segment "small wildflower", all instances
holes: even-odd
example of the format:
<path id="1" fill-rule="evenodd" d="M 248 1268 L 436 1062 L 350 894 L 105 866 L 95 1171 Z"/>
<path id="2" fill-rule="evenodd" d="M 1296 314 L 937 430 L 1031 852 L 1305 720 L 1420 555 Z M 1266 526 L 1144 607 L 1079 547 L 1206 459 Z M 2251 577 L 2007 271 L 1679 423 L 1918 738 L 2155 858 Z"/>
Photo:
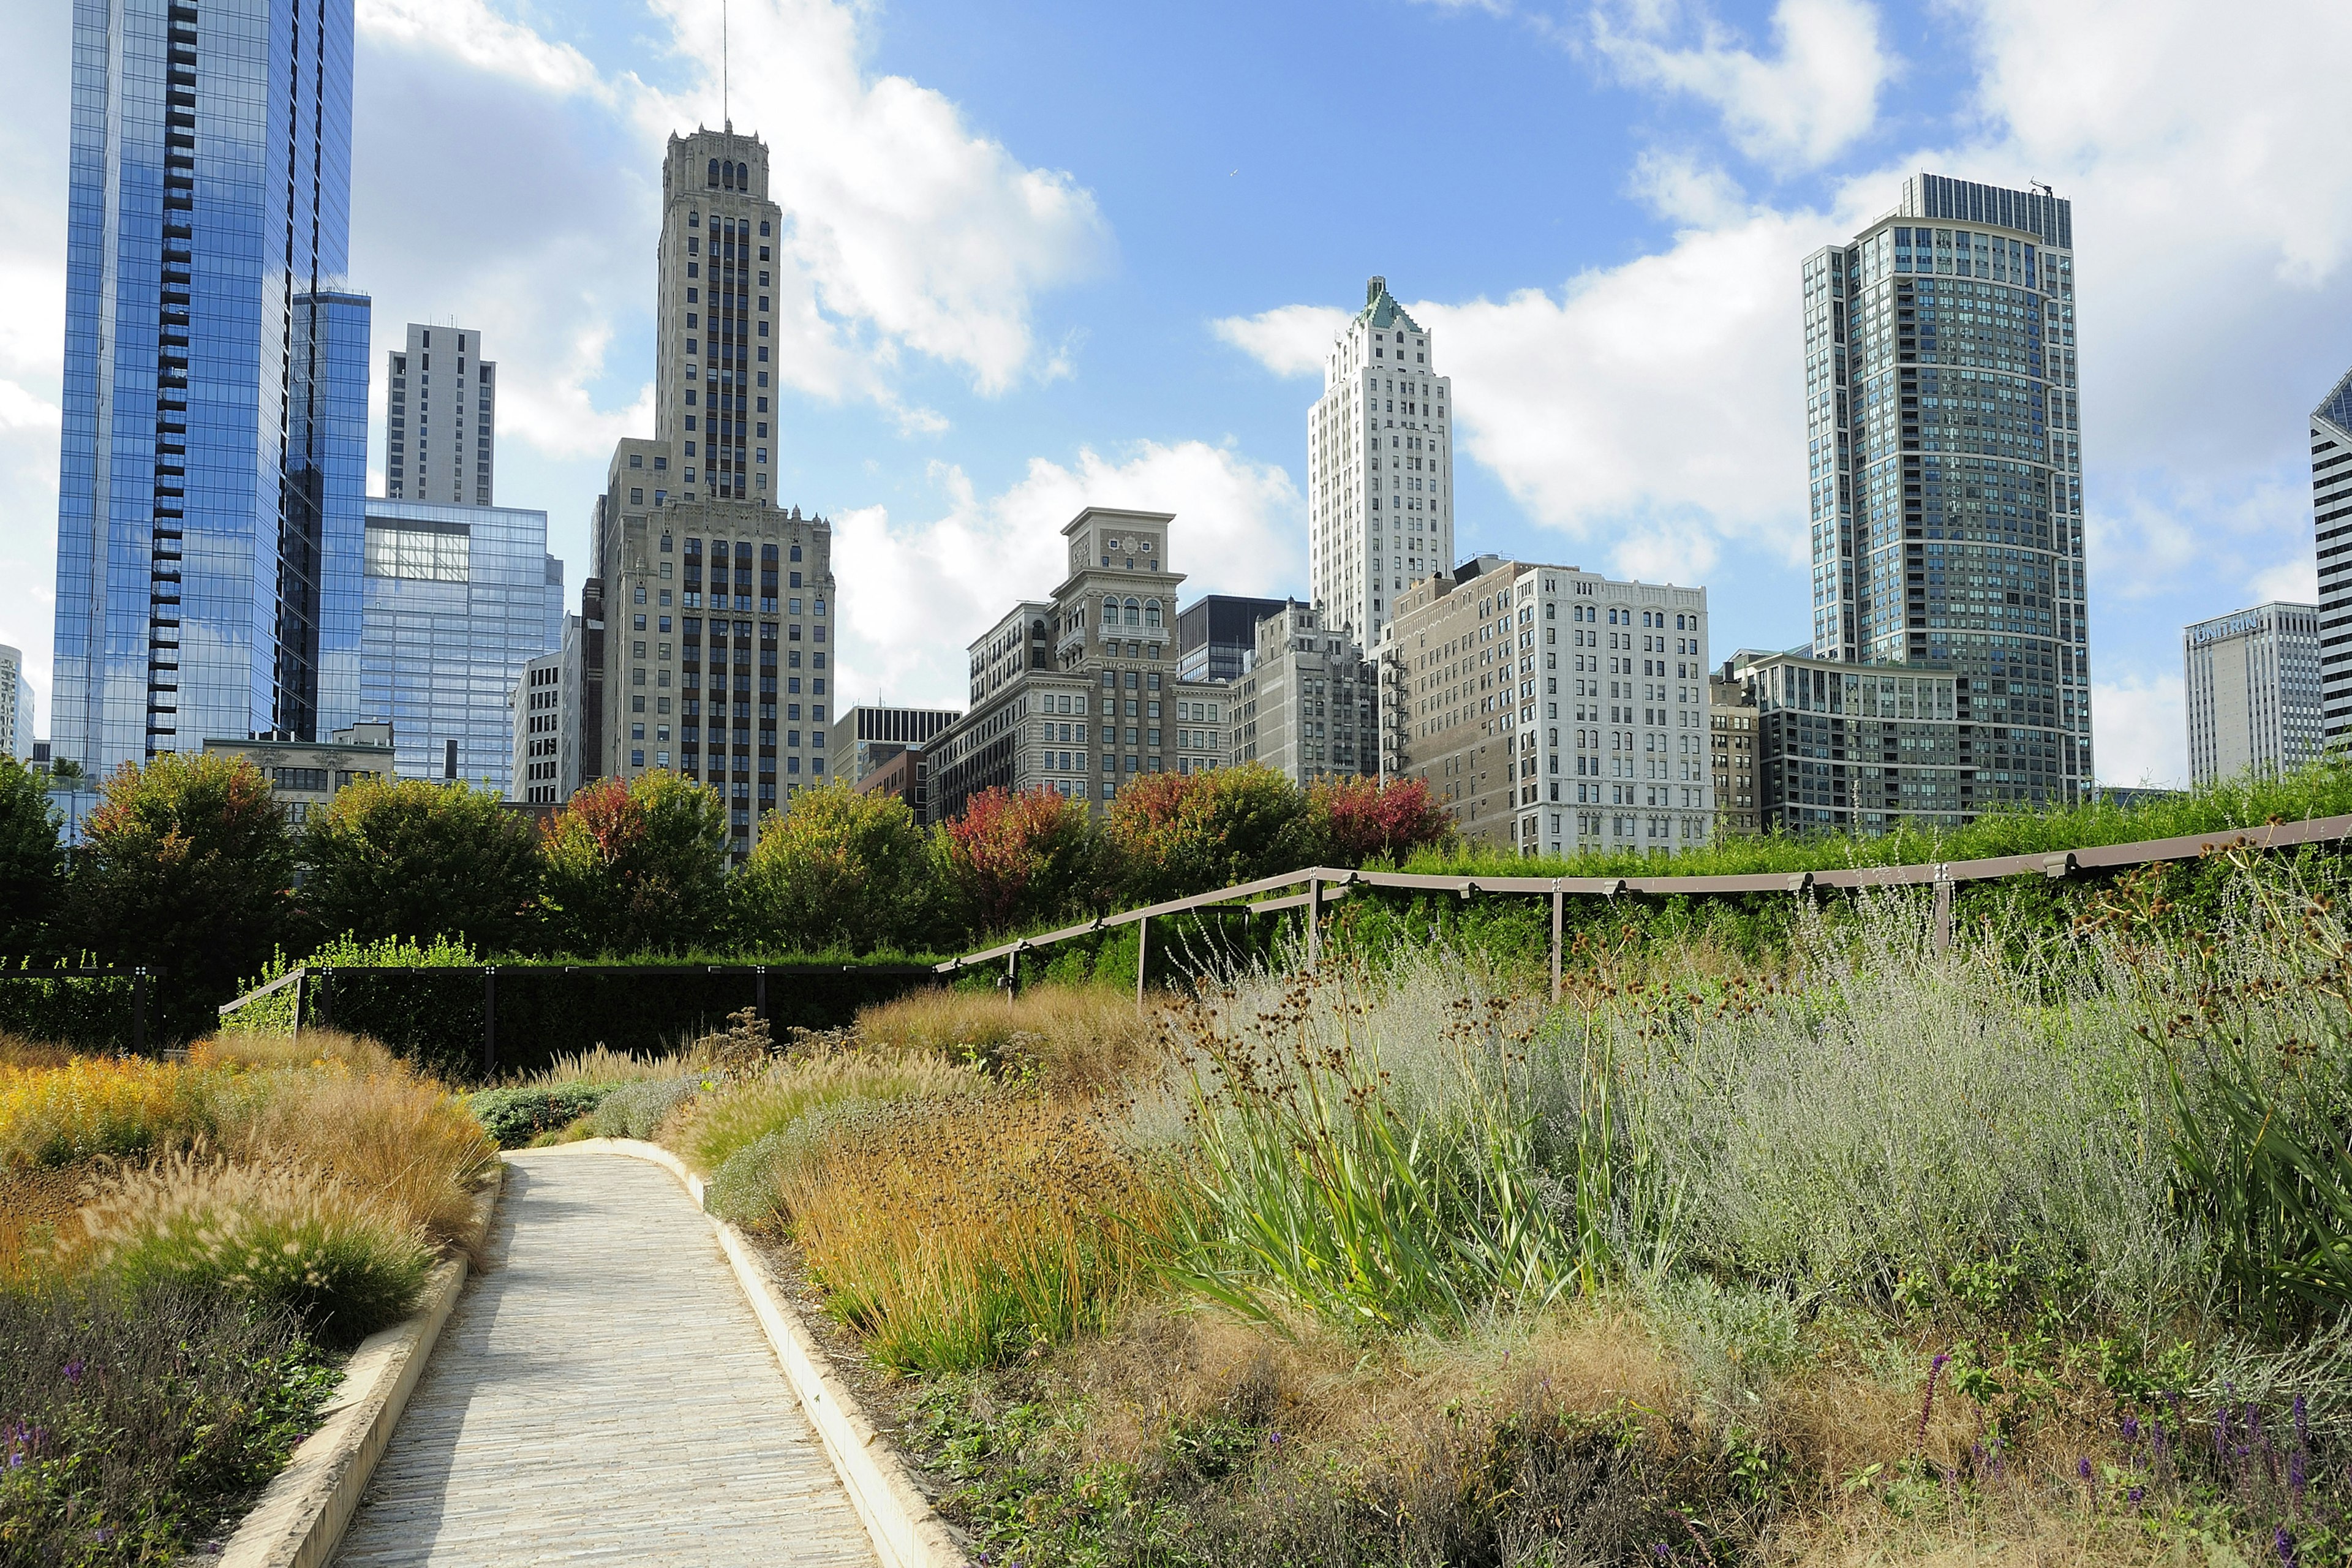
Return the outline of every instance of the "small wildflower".
<path id="1" fill-rule="evenodd" d="M 2282 1525 L 2276 1529 L 2273 1540 L 2273 1545 L 2281 1563 L 2286 1568 L 2294 1568 L 2297 1562 L 2295 1552 L 2296 1543 L 2291 1533 Z"/>
<path id="2" fill-rule="evenodd" d="M 82 1379 L 87 1364 L 85 1359 L 77 1357 L 67 1362 L 62 1370 L 64 1378 L 69 1384 L 78 1385 Z"/>
<path id="3" fill-rule="evenodd" d="M 2144 1486 L 2135 1485 L 2127 1489 L 2126 1496 L 2127 1502 L 2136 1507 L 2143 1501 L 2146 1489 Z"/>

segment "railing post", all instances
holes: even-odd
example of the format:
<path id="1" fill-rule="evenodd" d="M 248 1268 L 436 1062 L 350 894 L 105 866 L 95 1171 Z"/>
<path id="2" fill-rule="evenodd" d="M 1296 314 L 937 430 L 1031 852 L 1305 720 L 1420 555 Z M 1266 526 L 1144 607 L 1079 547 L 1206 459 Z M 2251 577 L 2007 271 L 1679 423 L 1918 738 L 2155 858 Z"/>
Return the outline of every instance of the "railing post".
<path id="1" fill-rule="evenodd" d="M 330 967 L 322 971 L 314 1026 L 322 1027 L 331 1027 L 333 969 Z"/>
<path id="2" fill-rule="evenodd" d="M 293 985 L 293 1017 L 289 1038 L 299 1044 L 302 1016 L 303 995 L 307 976 L 307 970 L 301 966 L 298 966 Z"/>
<path id="3" fill-rule="evenodd" d="M 755 982 L 755 1008 L 757 1018 L 765 1023 L 769 1017 L 768 993 L 766 965 L 754 965 Z"/>
<path id="4" fill-rule="evenodd" d="M 142 966 L 134 966 L 132 973 L 133 990 L 132 1044 L 133 1054 L 145 1056 L 147 1031 L 146 1025 L 148 970 Z"/>
<path id="5" fill-rule="evenodd" d="M 1938 863 L 1933 883 L 1934 892 L 1933 918 L 1935 951 L 1939 953 L 1947 952 L 1951 945 L 1953 934 L 1953 904 L 1955 883 L 1949 873 L 1948 865 Z"/>
<path id="6" fill-rule="evenodd" d="M 1139 1010 L 1144 1006 L 1148 954 L 1149 916 L 1138 920 L 1139 938 L 1137 999 Z"/>
<path id="7" fill-rule="evenodd" d="M 1562 937 L 1564 893 L 1556 879 L 1551 893 L 1550 952 L 1550 1000 L 1555 1006 L 1560 1002 L 1563 989 L 1563 962 Z"/>
<path id="8" fill-rule="evenodd" d="M 1004 984 L 1009 1005 L 1017 998 L 1017 964 L 1020 949 L 1017 942 L 1007 956 L 1007 967 Z"/>
<path id="9" fill-rule="evenodd" d="M 1319 921 L 1322 884 L 1320 879 L 1310 878 L 1308 881 L 1308 895 L 1307 906 L 1307 965 L 1309 973 L 1318 972 L 1320 950 Z"/>
<path id="10" fill-rule="evenodd" d="M 497 1063 L 496 1007 L 496 965 L 487 965 L 483 971 L 484 986 L 483 998 L 483 1045 L 482 1066 L 486 1080 L 494 1074 Z"/>

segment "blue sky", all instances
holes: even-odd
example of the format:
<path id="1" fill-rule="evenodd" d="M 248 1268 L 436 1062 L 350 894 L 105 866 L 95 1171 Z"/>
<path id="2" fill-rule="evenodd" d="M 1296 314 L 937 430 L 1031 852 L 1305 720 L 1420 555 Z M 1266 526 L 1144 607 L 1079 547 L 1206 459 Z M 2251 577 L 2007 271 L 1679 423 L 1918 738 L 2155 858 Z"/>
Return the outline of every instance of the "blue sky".
<path id="1" fill-rule="evenodd" d="M 732 117 L 768 139 L 788 224 L 782 496 L 835 519 L 848 698 L 956 701 L 966 639 L 1056 578 L 1056 527 L 1087 500 L 1175 510 L 1174 561 L 1197 590 L 1304 591 L 1304 421 L 1322 347 L 1374 271 L 1429 325 L 1457 394 L 1458 544 L 1709 586 L 1717 651 L 1799 641 L 1807 628 L 1798 260 L 1894 204 L 1902 174 L 1921 168 L 1998 183 L 2047 180 L 2076 202 L 2099 772 L 2110 783 L 2180 777 L 2179 626 L 2313 584 L 2303 416 L 2352 361 L 2352 178 L 2335 62 L 2352 51 L 2348 8 L 2312 2 L 2223 8 L 2165 0 L 1870 5 L 1864 0 L 1185 5 L 733 0 Z M 476 326 L 502 367 L 499 500 L 545 509 L 577 591 L 589 508 L 614 438 L 646 431 L 658 148 L 668 131 L 719 118 L 717 0 L 360 0 L 352 282 L 374 294 L 377 359 L 411 319 Z M 46 730 L 61 324 L 66 5 L 0 15 L 0 639 L 27 651 Z"/>

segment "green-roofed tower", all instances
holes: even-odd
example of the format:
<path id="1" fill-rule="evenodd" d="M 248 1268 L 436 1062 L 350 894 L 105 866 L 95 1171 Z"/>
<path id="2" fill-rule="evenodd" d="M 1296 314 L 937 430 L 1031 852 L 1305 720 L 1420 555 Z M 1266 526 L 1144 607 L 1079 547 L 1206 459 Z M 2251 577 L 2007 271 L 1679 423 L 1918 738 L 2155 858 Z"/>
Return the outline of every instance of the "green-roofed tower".
<path id="1" fill-rule="evenodd" d="M 1374 276 L 1366 286 L 1367 303 L 1337 339 L 1327 357 L 1325 391 L 1309 414 L 1310 582 L 1325 626 L 1341 631 L 1368 653 L 1375 649 L 1399 593 L 1450 566 L 1454 546 L 1449 381 L 1434 372 L 1433 338 L 1389 293 L 1384 278 Z"/>

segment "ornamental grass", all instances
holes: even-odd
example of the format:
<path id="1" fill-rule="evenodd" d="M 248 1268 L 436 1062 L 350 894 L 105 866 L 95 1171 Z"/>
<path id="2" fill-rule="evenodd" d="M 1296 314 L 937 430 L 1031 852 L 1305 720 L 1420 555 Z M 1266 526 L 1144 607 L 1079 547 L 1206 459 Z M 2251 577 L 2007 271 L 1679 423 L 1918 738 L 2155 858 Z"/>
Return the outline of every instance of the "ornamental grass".
<path id="1" fill-rule="evenodd" d="M 1105 1092 L 1156 1061 L 1165 1050 L 1158 1008 L 1139 1008 L 1131 991 L 1113 986 L 1045 984 L 1032 987 L 1009 1001 L 998 993 L 940 989 L 922 991 L 861 1009 L 856 1022 L 860 1042 L 873 1049 L 930 1053 L 986 1067 L 1004 1076 L 1031 1076 L 1049 1093 L 1076 1097 Z"/>
<path id="2" fill-rule="evenodd" d="M 173 1064 L 131 1058 L 74 1058 L 58 1067 L 0 1067 L 0 1165 L 64 1165 L 100 1157 L 137 1157 L 154 1150 L 179 1147 L 214 1126 L 215 1076 Z"/>

